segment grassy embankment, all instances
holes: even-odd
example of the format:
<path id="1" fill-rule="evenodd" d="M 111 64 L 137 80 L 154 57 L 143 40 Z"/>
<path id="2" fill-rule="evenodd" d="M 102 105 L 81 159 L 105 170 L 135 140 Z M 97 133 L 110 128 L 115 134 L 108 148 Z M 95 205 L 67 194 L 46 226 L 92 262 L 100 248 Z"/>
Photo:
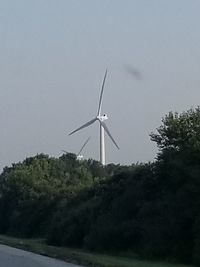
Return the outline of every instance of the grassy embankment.
<path id="1" fill-rule="evenodd" d="M 44 240 L 34 239 L 24 239 L 5 236 L 0 235 L 0 243 L 3 244 L 33 252 L 38 254 L 45 255 L 51 257 L 78 264 L 85 266 L 98 267 L 189 267 L 188 265 L 174 264 L 162 262 L 145 261 L 128 257 L 113 256 L 94 253 L 90 253 L 82 250 L 63 247 L 59 247 L 51 246 L 45 244 Z"/>

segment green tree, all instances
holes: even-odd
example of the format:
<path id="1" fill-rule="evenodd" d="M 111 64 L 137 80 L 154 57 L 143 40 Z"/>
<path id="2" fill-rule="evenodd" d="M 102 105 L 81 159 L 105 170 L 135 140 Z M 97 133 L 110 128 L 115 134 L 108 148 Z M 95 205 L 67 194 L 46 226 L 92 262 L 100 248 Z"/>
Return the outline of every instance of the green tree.
<path id="1" fill-rule="evenodd" d="M 163 118 L 161 126 L 157 130 L 158 133 L 153 133 L 149 136 L 151 136 L 151 140 L 156 142 L 160 151 L 162 152 L 169 151 L 177 151 L 175 152 L 184 151 L 191 152 L 199 155 L 200 149 L 200 107 L 197 108 L 189 110 L 180 114 L 171 112 Z"/>
<path id="2" fill-rule="evenodd" d="M 199 107 L 189 110 L 180 114 L 171 112 L 162 120 L 162 124 L 157 130 L 157 134 L 151 133 L 151 139 L 157 143 L 159 149 L 158 160 L 156 164 L 156 175 L 158 178 L 159 183 L 158 187 L 162 190 L 162 201 L 165 207 L 162 212 L 163 215 L 169 223 L 168 224 L 169 242 L 170 245 L 168 251 L 171 255 L 185 262 L 191 262 L 193 256 L 197 258 L 197 253 L 200 253 L 199 248 L 199 234 L 196 219 L 199 215 L 200 203 L 200 109 Z"/>

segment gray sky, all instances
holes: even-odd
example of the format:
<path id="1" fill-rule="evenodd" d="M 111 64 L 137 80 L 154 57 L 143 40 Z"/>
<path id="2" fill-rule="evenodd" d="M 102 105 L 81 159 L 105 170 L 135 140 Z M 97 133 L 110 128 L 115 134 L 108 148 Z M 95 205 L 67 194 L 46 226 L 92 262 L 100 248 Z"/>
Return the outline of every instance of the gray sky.
<path id="1" fill-rule="evenodd" d="M 93 137 L 84 151 L 85 157 L 99 158 L 99 127 L 98 123 L 89 128 L 69 137 L 68 133 L 89 120 L 96 114 L 99 95 L 105 69 L 109 68 L 105 89 L 102 111 L 108 114 L 109 118 L 107 125 L 121 148 L 118 152 L 110 140 L 106 138 L 107 161 L 122 164 L 140 161 L 144 162 L 153 160 L 157 151 L 156 146 L 150 141 L 149 133 L 161 124 L 161 118 L 170 111 L 184 111 L 199 104 L 200 90 L 200 29 L 200 0 L 127 0 L 123 1 L 115 0 L 33 0 L 0 0 L 0 121 L 1 125 L 0 144 L 0 168 L 22 160 L 26 157 L 42 152 L 59 157 L 61 148 L 73 152 L 78 151 L 88 136 Z"/>

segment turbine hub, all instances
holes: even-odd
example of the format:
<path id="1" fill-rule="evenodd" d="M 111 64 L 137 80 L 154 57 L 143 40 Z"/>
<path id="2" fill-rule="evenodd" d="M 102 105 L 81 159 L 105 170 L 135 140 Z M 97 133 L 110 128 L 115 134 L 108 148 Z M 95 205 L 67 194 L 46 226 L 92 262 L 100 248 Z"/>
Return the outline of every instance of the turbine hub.
<path id="1" fill-rule="evenodd" d="M 83 160 L 83 155 L 77 155 L 77 160 Z"/>
<path id="2" fill-rule="evenodd" d="M 97 118 L 98 120 L 103 121 L 107 120 L 108 118 L 107 114 L 102 114 L 104 115 L 98 115 Z"/>

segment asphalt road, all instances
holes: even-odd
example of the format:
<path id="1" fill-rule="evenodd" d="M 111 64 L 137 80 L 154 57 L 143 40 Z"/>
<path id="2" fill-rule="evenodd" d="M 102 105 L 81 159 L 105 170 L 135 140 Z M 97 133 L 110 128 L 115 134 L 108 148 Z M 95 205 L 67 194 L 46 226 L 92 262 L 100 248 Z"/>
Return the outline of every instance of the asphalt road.
<path id="1" fill-rule="evenodd" d="M 80 267 L 80 266 L 68 263 L 66 263 L 62 261 L 39 255 L 29 252 L 3 245 L 0 245 L 0 267 Z"/>

